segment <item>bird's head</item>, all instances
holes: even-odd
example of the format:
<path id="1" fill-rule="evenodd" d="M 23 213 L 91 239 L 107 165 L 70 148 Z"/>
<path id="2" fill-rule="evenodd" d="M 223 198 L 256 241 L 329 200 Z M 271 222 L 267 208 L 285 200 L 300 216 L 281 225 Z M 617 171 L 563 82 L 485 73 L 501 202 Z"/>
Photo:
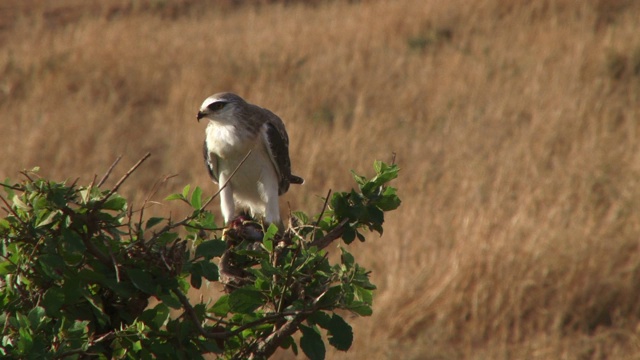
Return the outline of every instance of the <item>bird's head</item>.
<path id="1" fill-rule="evenodd" d="M 197 114 L 197 120 L 199 121 L 204 118 L 214 121 L 225 123 L 231 123 L 234 121 L 236 112 L 242 107 L 245 102 L 242 98 L 235 94 L 226 92 L 224 93 L 218 93 L 211 96 L 204 100 Z"/>

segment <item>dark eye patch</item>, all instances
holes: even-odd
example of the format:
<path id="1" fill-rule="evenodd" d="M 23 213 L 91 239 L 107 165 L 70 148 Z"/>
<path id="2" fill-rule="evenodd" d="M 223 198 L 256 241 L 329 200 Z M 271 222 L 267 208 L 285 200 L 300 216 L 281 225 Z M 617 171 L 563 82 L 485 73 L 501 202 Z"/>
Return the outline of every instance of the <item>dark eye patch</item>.
<path id="1" fill-rule="evenodd" d="M 207 108 L 211 110 L 212 111 L 217 111 L 221 109 L 227 104 L 226 102 L 218 101 L 219 102 L 215 102 L 208 105 Z"/>

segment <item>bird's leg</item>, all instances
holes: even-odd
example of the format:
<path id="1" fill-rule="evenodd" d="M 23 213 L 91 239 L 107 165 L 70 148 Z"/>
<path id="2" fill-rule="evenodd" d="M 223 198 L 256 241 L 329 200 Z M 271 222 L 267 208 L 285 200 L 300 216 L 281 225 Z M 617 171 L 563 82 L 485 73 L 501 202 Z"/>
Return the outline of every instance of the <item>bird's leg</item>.
<path id="1" fill-rule="evenodd" d="M 277 226 L 280 222 L 280 213 L 278 192 L 277 183 L 269 181 L 267 181 L 271 179 L 275 179 L 275 174 L 271 177 L 263 177 L 260 182 L 257 183 L 261 199 L 264 203 L 264 220 L 266 224 L 275 223 Z"/>
<path id="2" fill-rule="evenodd" d="M 235 203 L 233 197 L 233 191 L 232 184 L 227 182 L 227 178 L 224 174 L 220 174 L 220 184 L 227 185 L 220 191 L 221 210 L 223 215 L 225 224 L 229 225 L 233 218 L 235 211 Z"/>
<path id="3" fill-rule="evenodd" d="M 264 219 L 266 223 L 273 223 L 277 225 L 281 222 L 280 218 L 279 209 L 278 199 L 277 198 L 275 199 L 270 199 L 270 200 L 266 205 L 265 214 Z"/>

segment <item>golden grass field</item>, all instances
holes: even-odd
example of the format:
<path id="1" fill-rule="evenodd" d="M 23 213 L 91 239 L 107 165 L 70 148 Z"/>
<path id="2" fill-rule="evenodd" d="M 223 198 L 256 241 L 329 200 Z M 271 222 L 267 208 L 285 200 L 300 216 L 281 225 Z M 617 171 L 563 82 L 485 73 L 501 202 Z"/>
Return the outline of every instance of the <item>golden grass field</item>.
<path id="1" fill-rule="evenodd" d="M 372 317 L 354 319 L 355 344 L 348 353 L 329 353 L 334 359 L 640 359 L 640 2 L 629 0 L 501 0 L 289 1 L 233 1 L 207 2 L 203 0 L 160 1 L 6 0 L 0 4 L 0 130 L 2 145 L 0 176 L 19 180 L 19 170 L 40 165 L 42 174 L 57 180 L 79 178 L 84 185 L 103 174 L 120 154 L 124 157 L 107 184 L 111 184 L 148 151 L 153 155 L 120 191 L 139 205 L 166 176 L 176 174 L 152 198 L 157 201 L 189 184 L 201 186 L 211 195 L 217 188 L 209 182 L 200 154 L 205 125 L 196 123 L 195 115 L 204 97 L 228 89 L 281 115 L 288 128 L 294 172 L 308 180 L 302 187 L 292 187 L 282 205 L 317 213 L 328 189 L 347 190 L 354 185 L 348 170 L 371 175 L 374 159 L 389 160 L 395 152 L 402 172 L 395 184 L 404 204 L 388 216 L 383 237 L 373 235 L 353 249 L 357 259 L 372 271 L 373 282 L 379 286 Z M 153 210 L 165 215 L 178 212 L 176 204 L 164 203 Z M 290 353 L 279 353 L 277 358 L 291 358 Z"/>

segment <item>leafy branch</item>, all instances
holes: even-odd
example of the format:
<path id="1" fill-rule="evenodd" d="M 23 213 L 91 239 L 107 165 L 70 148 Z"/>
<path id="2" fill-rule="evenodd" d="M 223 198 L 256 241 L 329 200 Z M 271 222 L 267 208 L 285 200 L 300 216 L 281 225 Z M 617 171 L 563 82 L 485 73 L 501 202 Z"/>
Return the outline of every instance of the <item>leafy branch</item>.
<path id="1" fill-rule="evenodd" d="M 0 354 L 4 358 L 43 357 L 65 359 L 77 359 L 89 356 L 104 359 L 138 358 L 145 359 L 201 358 L 208 353 L 224 358 L 268 358 L 279 348 L 289 349 L 297 354 L 300 348 L 308 358 L 317 359 L 325 358 L 325 343 L 346 352 L 353 342 L 352 327 L 337 313 L 344 311 L 363 316 L 371 315 L 374 286 L 369 279 L 369 272 L 358 264 L 352 254 L 342 247 L 340 261 L 332 264 L 325 249 L 341 238 L 347 245 L 356 238 L 364 242 L 366 230 L 382 233 L 384 213 L 401 205 L 395 190 L 387 184 L 397 176 L 398 166 L 375 162 L 376 175 L 371 180 L 353 173 L 358 189 L 345 192 L 328 193 L 318 215 L 311 217 L 301 212 L 292 212 L 290 224 L 284 231 L 241 217 L 220 233 L 213 214 L 205 209 L 218 193 L 204 200 L 202 190 L 187 185 L 180 194 L 172 194 L 166 199 L 183 201 L 193 212 L 178 222 L 159 217 L 144 218 L 142 208 L 136 221 L 132 220 L 133 211 L 118 193 L 119 188 L 137 171 L 150 155 L 146 154 L 108 190 L 100 189 L 119 162 L 119 157 L 96 185 L 96 179 L 86 187 L 47 180 L 37 176 L 37 169 L 22 172 L 24 180 L 18 184 L 3 183 L 6 194 L 0 198 L 5 215 L 0 222 Z M 206 282 L 219 282 L 226 290 L 216 299 L 189 299 L 186 295 L 191 288 L 200 289 Z M 149 297 L 160 301 L 149 307 Z M 171 309 L 182 314 L 171 318 Z M 298 342 L 292 336 L 302 333 Z"/>

